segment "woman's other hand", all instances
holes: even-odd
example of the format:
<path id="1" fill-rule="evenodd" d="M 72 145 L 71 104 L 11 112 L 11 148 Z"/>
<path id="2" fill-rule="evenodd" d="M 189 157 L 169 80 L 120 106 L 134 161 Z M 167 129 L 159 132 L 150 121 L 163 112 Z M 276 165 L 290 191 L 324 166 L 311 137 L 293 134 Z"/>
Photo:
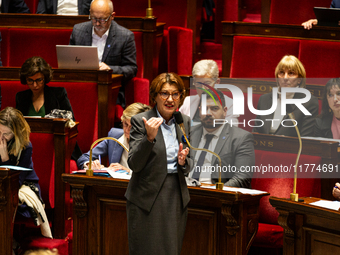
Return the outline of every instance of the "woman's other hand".
<path id="1" fill-rule="evenodd" d="M 4 139 L 0 139 L 0 154 L 2 162 L 5 162 L 9 160 L 9 157 L 7 147 L 7 141 Z"/>

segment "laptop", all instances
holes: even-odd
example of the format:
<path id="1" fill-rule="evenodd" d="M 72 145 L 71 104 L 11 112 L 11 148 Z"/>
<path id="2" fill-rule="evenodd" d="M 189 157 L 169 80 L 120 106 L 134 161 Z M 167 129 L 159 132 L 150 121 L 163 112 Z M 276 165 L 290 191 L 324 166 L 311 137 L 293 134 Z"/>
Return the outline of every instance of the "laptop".
<path id="1" fill-rule="evenodd" d="M 322 26 L 339 27 L 340 17 L 340 9 L 338 8 L 330 8 L 318 7 L 314 7 L 314 11 L 316 18 L 318 21 L 318 26 Z"/>
<path id="2" fill-rule="evenodd" d="M 89 46 L 69 45 L 56 45 L 57 57 L 58 63 L 58 67 L 64 69 L 95 69 L 93 70 L 99 69 L 99 64 L 97 48 L 96 46 Z"/>

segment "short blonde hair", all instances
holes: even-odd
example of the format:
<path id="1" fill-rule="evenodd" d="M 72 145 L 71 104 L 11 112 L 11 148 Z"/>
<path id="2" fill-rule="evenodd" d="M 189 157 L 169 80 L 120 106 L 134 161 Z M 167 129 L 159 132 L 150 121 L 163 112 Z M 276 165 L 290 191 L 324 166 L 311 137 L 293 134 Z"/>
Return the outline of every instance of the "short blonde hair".
<path id="1" fill-rule="evenodd" d="M 12 148 L 10 148 L 9 153 L 15 156 L 18 156 L 19 152 L 27 146 L 28 146 L 29 142 L 30 131 L 30 127 L 28 124 L 20 111 L 12 107 L 7 107 L 1 111 L 0 112 L 0 124 L 9 128 L 13 132 L 14 136 L 14 142 Z"/>
<path id="2" fill-rule="evenodd" d="M 150 86 L 150 96 L 151 102 L 155 102 L 157 95 L 162 89 L 165 84 L 174 85 L 178 90 L 181 94 L 180 99 L 180 106 L 183 102 L 185 97 L 185 89 L 183 81 L 180 77 L 180 76 L 174 73 L 163 73 L 159 75 L 152 81 L 152 82 Z"/>
<path id="3" fill-rule="evenodd" d="M 299 78 L 303 78 L 301 83 L 300 86 L 300 87 L 305 88 L 306 85 L 305 84 L 306 73 L 305 69 L 303 65 L 299 59 L 292 55 L 285 55 L 280 61 L 276 67 L 275 72 L 275 78 L 278 78 L 278 73 L 282 70 L 289 70 L 294 72 L 297 73 Z"/>
<path id="4" fill-rule="evenodd" d="M 138 102 L 136 103 L 130 104 L 123 112 L 122 116 L 121 117 L 121 121 L 128 120 L 129 120 L 135 115 L 149 110 L 152 108 L 148 105 L 144 104 Z"/>

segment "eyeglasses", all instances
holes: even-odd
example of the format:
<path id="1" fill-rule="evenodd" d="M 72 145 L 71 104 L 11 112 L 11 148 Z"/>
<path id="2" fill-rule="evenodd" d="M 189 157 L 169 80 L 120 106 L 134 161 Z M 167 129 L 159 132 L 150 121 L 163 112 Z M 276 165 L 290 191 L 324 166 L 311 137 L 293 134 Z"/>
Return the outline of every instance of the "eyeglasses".
<path id="1" fill-rule="evenodd" d="M 108 18 L 104 19 L 98 19 L 94 17 L 91 17 L 89 14 L 89 19 L 94 23 L 100 22 L 98 23 L 104 24 L 108 21 L 111 16 L 111 14 Z"/>
<path id="2" fill-rule="evenodd" d="M 163 100 L 167 100 L 171 94 L 173 100 L 176 101 L 180 98 L 181 94 L 180 92 L 176 92 L 170 93 L 166 91 L 162 91 L 158 93 Z"/>
<path id="3" fill-rule="evenodd" d="M 35 82 L 40 85 L 41 84 L 43 83 L 44 79 L 45 78 L 39 78 L 35 80 L 28 78 L 27 77 L 26 81 L 28 85 L 33 85 L 34 83 Z"/>
<path id="4" fill-rule="evenodd" d="M 286 71 L 284 71 L 282 70 L 278 72 L 278 77 L 282 78 L 286 76 L 285 75 L 287 72 L 288 77 L 291 78 L 296 78 L 297 74 L 293 71 L 284 72 Z"/>

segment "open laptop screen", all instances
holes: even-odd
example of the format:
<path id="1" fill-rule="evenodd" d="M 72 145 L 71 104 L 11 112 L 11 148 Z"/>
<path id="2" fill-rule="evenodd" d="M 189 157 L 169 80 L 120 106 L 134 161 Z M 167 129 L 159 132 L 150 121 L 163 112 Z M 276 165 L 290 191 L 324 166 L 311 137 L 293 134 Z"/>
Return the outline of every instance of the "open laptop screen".
<path id="1" fill-rule="evenodd" d="M 339 27 L 340 15 L 340 9 L 338 8 L 328 8 L 318 7 L 314 7 L 314 11 L 316 18 L 318 21 L 318 26 L 324 26 Z"/>

